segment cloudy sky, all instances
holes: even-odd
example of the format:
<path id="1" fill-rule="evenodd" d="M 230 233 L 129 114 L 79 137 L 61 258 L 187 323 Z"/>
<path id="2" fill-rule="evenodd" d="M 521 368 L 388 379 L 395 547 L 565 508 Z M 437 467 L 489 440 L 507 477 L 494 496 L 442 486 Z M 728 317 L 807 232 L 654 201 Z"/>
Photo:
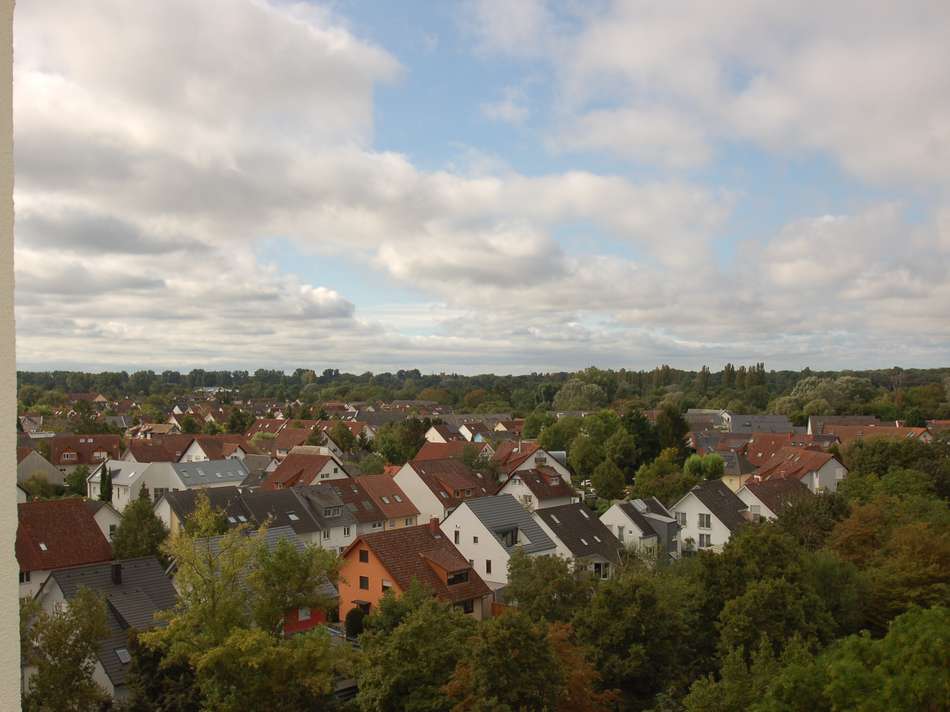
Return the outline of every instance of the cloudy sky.
<path id="1" fill-rule="evenodd" d="M 518 373 L 586 367 L 718 366 L 764 360 L 769 367 L 847 368 L 950 365 L 950 7 L 945 0 L 780 0 L 584 1 L 506 0 L 294 3 L 262 0 L 47 0 L 17 4 L 15 31 L 17 363 L 21 369 L 312 368 Z"/>

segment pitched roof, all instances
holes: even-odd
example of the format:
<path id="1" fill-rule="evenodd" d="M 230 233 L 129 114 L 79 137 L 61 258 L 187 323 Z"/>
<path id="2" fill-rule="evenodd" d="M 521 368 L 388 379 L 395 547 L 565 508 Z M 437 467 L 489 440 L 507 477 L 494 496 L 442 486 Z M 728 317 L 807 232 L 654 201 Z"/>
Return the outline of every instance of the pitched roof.
<path id="1" fill-rule="evenodd" d="M 276 419 L 258 418 L 250 427 L 245 435 L 249 439 L 259 432 L 275 434 L 280 430 L 287 425 L 288 421 L 283 419 Z"/>
<path id="2" fill-rule="evenodd" d="M 290 487 L 299 484 L 308 485 L 314 483 L 322 469 L 330 462 L 336 462 L 332 455 L 306 454 L 290 452 L 281 462 L 276 469 L 268 474 L 262 485 L 262 489 L 274 489 Z"/>
<path id="3" fill-rule="evenodd" d="M 192 487 L 212 486 L 227 484 L 239 485 L 248 476 L 248 471 L 239 459 L 221 459 L 204 461 L 170 463 L 172 467 L 185 486 Z"/>
<path id="4" fill-rule="evenodd" d="M 795 478 L 785 479 L 779 478 L 762 481 L 749 480 L 744 486 L 763 504 L 773 513 L 778 514 L 784 509 L 785 505 L 797 499 L 812 496 L 809 488 Z"/>
<path id="5" fill-rule="evenodd" d="M 15 545 L 16 557 L 22 571 L 50 570 L 109 560 L 112 558 L 112 549 L 94 519 L 94 515 L 81 498 L 66 498 L 55 500 L 37 500 L 18 504 L 18 526 Z"/>
<path id="6" fill-rule="evenodd" d="M 35 452 L 34 448 L 28 447 L 17 447 L 17 464 L 21 463 L 31 452 Z"/>
<path id="7" fill-rule="evenodd" d="M 150 438 L 133 438 L 128 441 L 127 450 L 137 462 L 177 462 L 193 439 L 193 435 L 175 434 L 169 434 L 162 436 L 154 436 Z"/>
<path id="8" fill-rule="evenodd" d="M 489 495 L 494 486 L 481 475 L 473 471 L 458 459 L 450 458 L 441 460 L 413 461 L 407 463 L 446 508 L 452 508 L 468 498 Z"/>
<path id="9" fill-rule="evenodd" d="M 364 546 L 371 550 L 401 590 L 407 589 L 414 578 L 432 590 L 440 599 L 452 602 L 458 602 L 489 595 L 491 591 L 463 556 L 438 528 L 427 525 L 399 528 L 376 533 L 364 534 L 357 538 L 344 553 L 344 558 L 357 547 Z M 451 586 L 444 581 L 438 569 L 442 569 L 452 573 L 458 571 L 468 571 L 468 580 Z"/>
<path id="10" fill-rule="evenodd" d="M 358 483 L 373 500 L 386 517 L 390 519 L 396 519 L 417 516 L 419 512 L 392 477 L 384 474 L 366 475 L 355 478 Z"/>
<path id="11" fill-rule="evenodd" d="M 116 651 L 128 647 L 128 628 L 143 630 L 155 626 L 155 613 L 174 607 L 177 593 L 156 557 L 144 557 L 114 562 L 121 567 L 121 584 L 113 583 L 113 562 L 97 563 L 53 572 L 49 578 L 58 585 L 67 600 L 71 600 L 82 586 L 104 595 L 107 603 L 107 621 L 109 633 L 98 645 L 98 657 L 112 684 L 117 687 L 126 683 L 130 664 L 120 659 Z"/>
<path id="12" fill-rule="evenodd" d="M 810 473 L 818 470 L 835 457 L 830 453 L 817 450 L 793 447 L 783 447 L 757 469 L 755 473 L 755 478 L 768 479 L 785 479 L 790 478 L 799 480 Z"/>
<path id="13" fill-rule="evenodd" d="M 733 532 L 747 522 L 742 512 L 748 507 L 719 479 L 703 482 L 693 487 L 687 495 L 692 494 L 698 498 L 723 525 Z"/>
<path id="14" fill-rule="evenodd" d="M 452 426 L 445 423 L 440 423 L 431 426 L 440 436 L 447 441 L 457 441 L 466 442 L 457 429 Z"/>
<path id="15" fill-rule="evenodd" d="M 276 450 L 285 450 L 289 452 L 293 447 L 305 444 L 312 433 L 312 429 L 308 427 L 300 428 L 295 428 L 287 426 L 281 430 L 273 442 Z"/>
<path id="16" fill-rule="evenodd" d="M 426 441 L 417 453 L 414 459 L 416 461 L 432 460 L 454 458 L 462 458 L 467 448 L 475 448 L 475 452 L 479 453 L 490 445 L 486 442 L 475 443 L 462 440 L 453 440 L 445 443 L 438 443 Z"/>
<path id="17" fill-rule="evenodd" d="M 334 480 L 324 483 L 323 486 L 332 488 L 344 502 L 346 507 L 359 522 L 364 523 L 378 522 L 385 520 L 386 516 L 367 492 L 355 479 L 349 478 L 343 480 Z"/>
<path id="18" fill-rule="evenodd" d="M 223 512 L 228 518 L 228 526 L 235 526 L 249 521 L 252 515 L 243 503 L 241 492 L 237 486 L 220 487 L 171 491 L 164 494 L 163 498 L 169 505 L 181 522 L 187 519 L 195 510 L 199 493 L 206 495 L 212 508 Z"/>
<path id="19" fill-rule="evenodd" d="M 573 503 L 535 510 L 535 515 L 542 519 L 558 538 L 571 552 L 576 557 L 598 555 L 614 563 L 619 563 L 619 553 L 620 545 L 617 539 L 610 531 L 584 503 Z"/>
<path id="20" fill-rule="evenodd" d="M 654 520 L 646 515 L 650 513 L 668 518 L 671 517 L 664 507 L 664 512 L 652 512 L 645 500 L 633 500 L 617 502 L 618 506 L 630 520 L 634 522 L 641 532 L 641 537 L 646 537 L 657 536 L 661 534 L 654 525 Z"/>
<path id="21" fill-rule="evenodd" d="M 540 449 L 539 444 L 535 441 L 512 440 L 501 443 L 491 459 L 496 463 L 503 472 L 510 473 L 522 464 Z"/>
<path id="22" fill-rule="evenodd" d="M 499 490 L 513 478 L 518 477 L 530 490 L 535 498 L 540 501 L 573 497 L 576 493 L 569 483 L 557 471 L 549 467 L 540 467 L 533 469 L 513 472 Z"/>
<path id="23" fill-rule="evenodd" d="M 844 425 L 848 426 L 857 425 L 881 425 L 882 421 L 877 416 L 869 415 L 832 415 L 824 416 L 817 415 L 813 416 L 809 416 L 809 428 L 812 433 L 817 434 L 823 433 L 825 425 Z"/>
<path id="24" fill-rule="evenodd" d="M 732 433 L 745 432 L 771 432 L 775 433 L 794 432 L 794 427 L 788 417 L 783 415 L 730 414 L 729 429 Z"/>
<path id="25" fill-rule="evenodd" d="M 828 424 L 823 427 L 823 433 L 835 435 L 842 445 L 848 445 L 857 440 L 879 438 L 902 439 L 918 439 L 929 434 L 927 428 L 915 427 L 907 427 L 867 425 L 840 425 Z"/>
<path id="26" fill-rule="evenodd" d="M 520 544 L 526 553 L 536 553 L 556 548 L 555 544 L 540 527 L 530 513 L 525 510 L 511 494 L 504 494 L 483 497 L 466 501 L 465 504 L 488 530 L 502 543 L 500 532 L 516 528 L 528 539 L 527 543 Z"/>
<path id="27" fill-rule="evenodd" d="M 57 465 L 92 465 L 100 463 L 103 458 L 94 457 L 95 453 L 103 452 L 107 454 L 105 459 L 118 459 L 120 452 L 120 436 L 108 434 L 93 434 L 91 435 L 58 435 L 50 438 L 51 462 Z M 76 453 L 76 458 L 64 458 L 65 453 Z"/>

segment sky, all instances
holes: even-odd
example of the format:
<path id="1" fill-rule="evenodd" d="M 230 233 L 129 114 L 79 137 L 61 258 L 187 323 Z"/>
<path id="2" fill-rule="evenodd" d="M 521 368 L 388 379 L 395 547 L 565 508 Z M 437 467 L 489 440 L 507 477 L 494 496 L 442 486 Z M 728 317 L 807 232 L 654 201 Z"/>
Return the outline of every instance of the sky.
<path id="1" fill-rule="evenodd" d="M 14 29 L 15 249 L 18 368 L 84 370 L 313 368 L 468 373 L 530 373 L 598 367 L 640 369 L 765 362 L 768 368 L 846 369 L 950 366 L 950 6 L 943 0 L 779 1 L 518 0 L 285 2 L 278 0 L 46 1 L 17 4 Z"/>

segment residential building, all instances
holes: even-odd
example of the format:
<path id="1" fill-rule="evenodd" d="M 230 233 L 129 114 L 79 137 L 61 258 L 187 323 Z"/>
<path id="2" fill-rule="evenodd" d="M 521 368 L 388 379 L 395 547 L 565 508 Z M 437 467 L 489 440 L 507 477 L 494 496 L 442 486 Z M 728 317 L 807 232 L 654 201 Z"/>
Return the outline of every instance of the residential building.
<path id="1" fill-rule="evenodd" d="M 569 482 L 571 481 L 571 473 L 561 460 L 543 449 L 534 441 L 513 440 L 503 442 L 498 446 L 492 458 L 492 462 L 496 464 L 503 475 L 509 475 L 514 472 L 535 469 L 541 467 L 549 467 L 554 470 Z"/>
<path id="2" fill-rule="evenodd" d="M 622 548 L 614 534 L 597 517 L 585 504 L 579 502 L 540 509 L 534 512 L 534 516 L 543 530 L 556 545 L 555 554 L 571 561 L 574 567 L 589 570 L 596 578 L 609 579 L 620 563 L 620 552 Z"/>
<path id="3" fill-rule="evenodd" d="M 91 512 L 81 498 L 66 498 L 53 500 L 37 500 L 18 504 L 18 525 L 15 544 L 16 557 L 19 565 L 19 597 L 32 597 L 40 588 L 51 572 L 58 569 L 111 560 L 112 549 Z"/>
<path id="4" fill-rule="evenodd" d="M 513 471 L 504 481 L 497 493 L 502 494 L 510 494 L 527 510 L 532 511 L 543 508 L 562 506 L 576 501 L 577 495 L 570 483 L 557 471 L 550 467 L 543 466 L 539 468 Z"/>
<path id="5" fill-rule="evenodd" d="M 106 610 L 107 636 L 98 642 L 93 678 L 105 693 L 117 701 L 123 701 L 128 695 L 128 681 L 131 659 L 128 647 L 128 637 L 130 629 L 147 630 L 156 625 L 156 613 L 173 607 L 176 602 L 176 593 L 171 581 L 165 574 L 161 563 L 153 556 L 110 562 L 94 563 L 53 571 L 35 597 L 44 610 L 51 613 L 58 607 L 72 600 L 83 587 L 101 595 L 108 603 Z M 24 670 L 24 681 L 28 680 L 31 671 Z"/>
<path id="6" fill-rule="evenodd" d="M 468 442 L 484 442 L 490 440 L 493 430 L 483 422 L 477 421 L 472 421 L 461 424 L 458 429 L 459 434 Z"/>
<path id="7" fill-rule="evenodd" d="M 783 415 L 769 415 L 739 414 L 728 411 L 721 411 L 721 417 L 724 429 L 733 433 L 769 432 L 774 433 L 792 433 L 796 430 L 788 417 Z"/>
<path id="8" fill-rule="evenodd" d="M 296 447 L 266 476 L 261 485 L 261 489 L 280 489 L 300 485 L 308 485 L 336 479 L 348 479 L 349 475 L 338 458 L 332 454 L 318 447 Z"/>
<path id="9" fill-rule="evenodd" d="M 835 436 L 842 447 L 847 447 L 859 440 L 869 440 L 877 438 L 885 438 L 897 440 L 918 440 L 925 443 L 932 442 L 932 435 L 926 428 L 883 425 L 847 425 L 825 424 L 822 428 L 822 433 Z"/>
<path id="10" fill-rule="evenodd" d="M 122 521 L 122 516 L 112 507 L 110 503 L 95 499 L 85 499 L 85 504 L 87 508 L 92 514 L 94 519 L 100 530 L 106 538 L 111 543 L 115 533 Z"/>
<path id="11" fill-rule="evenodd" d="M 56 435 L 50 439 L 50 462 L 65 475 L 70 474 L 76 467 L 83 465 L 91 469 L 97 466 L 106 460 L 119 458 L 120 452 L 120 435 Z"/>
<path id="12" fill-rule="evenodd" d="M 341 499 L 357 521 L 357 534 L 380 531 L 384 529 L 387 517 L 375 503 L 368 493 L 355 479 L 348 478 L 344 481 L 340 480 L 324 483 L 324 487 L 331 488 Z"/>
<path id="13" fill-rule="evenodd" d="M 438 522 L 433 520 L 427 524 L 361 535 L 342 554 L 339 588 L 339 612 L 341 621 L 352 608 L 358 607 L 368 614 L 376 609 L 385 592 L 392 591 L 397 595 L 404 592 L 414 580 L 431 590 L 437 598 L 454 605 L 477 619 L 491 616 L 491 590 L 465 558 L 439 528 Z"/>
<path id="14" fill-rule="evenodd" d="M 63 471 L 53 465 L 37 451 L 29 447 L 17 447 L 17 482 L 25 482 L 33 478 L 41 478 L 54 485 L 64 485 Z"/>
<path id="15" fill-rule="evenodd" d="M 384 528 L 392 529 L 418 525 L 419 512 L 392 477 L 384 474 L 379 475 L 366 475 L 355 478 L 357 482 L 370 497 L 386 518 Z"/>
<path id="16" fill-rule="evenodd" d="M 479 473 L 473 471 L 458 459 L 451 458 L 443 460 L 411 461 L 402 466 L 394 476 L 395 482 L 410 500 L 420 513 L 420 519 L 427 521 L 433 518 L 442 520 L 464 500 L 483 496 L 493 493 L 495 485 Z"/>
<path id="17" fill-rule="evenodd" d="M 748 508 L 751 521 L 759 521 L 760 519 L 773 520 L 780 514 L 787 505 L 803 498 L 811 496 L 811 491 L 799 480 L 792 478 L 778 478 L 762 481 L 749 481 L 737 492 L 737 496 Z"/>
<path id="18" fill-rule="evenodd" d="M 886 425 L 877 416 L 869 415 L 813 415 L 808 418 L 807 428 L 806 433 L 813 435 L 824 434 L 824 425 L 865 426 L 877 426 Z"/>
<path id="19" fill-rule="evenodd" d="M 443 443 L 426 441 L 413 459 L 417 461 L 446 459 L 451 458 L 462 459 L 467 451 L 471 450 L 479 457 L 487 460 L 491 458 L 494 453 L 492 446 L 488 442 L 472 443 L 460 439 Z"/>
<path id="20" fill-rule="evenodd" d="M 843 480 L 847 474 L 847 470 L 831 453 L 815 450 L 791 447 L 783 447 L 773 457 L 759 467 L 752 477 L 753 480 L 792 479 L 799 481 L 814 493 L 836 490 L 839 482 Z"/>
<path id="21" fill-rule="evenodd" d="M 745 524 L 747 507 L 720 479 L 703 482 L 695 486 L 674 505 L 671 509 L 680 527 L 681 550 L 688 551 L 699 549 L 710 549 L 718 551 L 727 543 L 732 534 Z"/>
<path id="22" fill-rule="evenodd" d="M 150 438 L 130 438 L 121 459 L 126 461 L 143 463 L 160 462 L 178 462 L 192 441 L 194 436 L 181 434 L 172 434 L 163 436 L 157 436 Z"/>
<path id="23" fill-rule="evenodd" d="M 599 519 L 611 532 L 622 546 L 627 549 L 656 555 L 662 552 L 673 558 L 678 557 L 680 546 L 680 526 L 674 514 L 653 496 L 649 498 L 614 502 Z"/>
<path id="24" fill-rule="evenodd" d="M 432 425 L 425 434 L 425 440 L 430 443 L 437 443 L 442 444 L 450 442 L 460 442 L 465 440 L 456 428 L 443 423 L 441 424 Z"/>
<path id="25" fill-rule="evenodd" d="M 442 522 L 441 529 L 489 586 L 494 590 L 502 587 L 508 583 L 508 560 L 515 547 L 521 547 L 528 555 L 555 554 L 557 545 L 538 523 L 536 518 L 522 507 L 513 496 L 505 494 L 465 500 Z"/>

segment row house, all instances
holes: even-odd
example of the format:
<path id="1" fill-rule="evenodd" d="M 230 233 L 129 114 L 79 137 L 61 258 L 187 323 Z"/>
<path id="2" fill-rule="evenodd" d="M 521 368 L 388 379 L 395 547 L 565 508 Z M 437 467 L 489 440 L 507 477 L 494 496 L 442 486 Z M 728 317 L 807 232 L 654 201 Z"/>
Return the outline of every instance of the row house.
<path id="1" fill-rule="evenodd" d="M 120 435 L 103 434 L 101 435 L 58 435 L 49 439 L 50 449 L 50 462 L 60 470 L 64 475 L 68 475 L 79 466 L 94 467 L 109 459 L 118 459 L 120 455 Z"/>

